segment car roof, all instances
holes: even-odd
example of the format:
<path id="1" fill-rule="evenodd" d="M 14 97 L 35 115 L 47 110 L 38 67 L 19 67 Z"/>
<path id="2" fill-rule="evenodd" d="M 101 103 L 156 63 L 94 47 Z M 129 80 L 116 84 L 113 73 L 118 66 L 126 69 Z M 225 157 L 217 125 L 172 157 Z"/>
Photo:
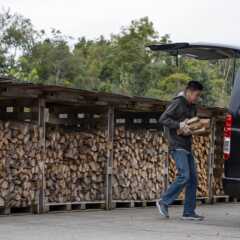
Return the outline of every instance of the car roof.
<path id="1" fill-rule="evenodd" d="M 154 51 L 163 51 L 167 52 L 173 56 L 182 55 L 194 58 L 201 60 L 215 60 L 220 59 L 235 58 L 239 58 L 240 56 L 240 47 L 228 45 L 227 44 L 209 43 L 197 43 L 177 42 L 179 43 L 158 44 L 154 44 L 146 46 L 148 47 Z"/>

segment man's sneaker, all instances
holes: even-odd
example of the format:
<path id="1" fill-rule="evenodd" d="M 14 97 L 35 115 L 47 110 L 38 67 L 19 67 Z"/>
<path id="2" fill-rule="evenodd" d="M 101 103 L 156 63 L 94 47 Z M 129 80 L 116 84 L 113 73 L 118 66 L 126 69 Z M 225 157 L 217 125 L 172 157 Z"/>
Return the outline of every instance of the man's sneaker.
<path id="1" fill-rule="evenodd" d="M 162 203 L 161 199 L 160 201 L 158 201 L 157 200 L 156 205 L 161 216 L 166 217 L 164 218 L 169 218 L 168 210 L 168 206 L 166 204 Z"/>
<path id="2" fill-rule="evenodd" d="M 204 220 L 204 217 L 199 215 L 195 213 L 194 214 L 188 215 L 184 214 L 181 218 L 183 220 L 193 220 L 200 221 Z"/>

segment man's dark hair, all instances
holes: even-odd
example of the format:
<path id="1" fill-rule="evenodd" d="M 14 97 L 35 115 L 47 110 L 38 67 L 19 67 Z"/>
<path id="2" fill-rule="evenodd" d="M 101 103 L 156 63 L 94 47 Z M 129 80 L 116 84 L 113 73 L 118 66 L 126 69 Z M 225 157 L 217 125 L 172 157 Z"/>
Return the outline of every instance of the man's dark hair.
<path id="1" fill-rule="evenodd" d="M 196 81 L 189 81 L 186 87 L 186 90 L 198 91 L 202 91 L 203 90 L 203 86 L 200 82 Z"/>

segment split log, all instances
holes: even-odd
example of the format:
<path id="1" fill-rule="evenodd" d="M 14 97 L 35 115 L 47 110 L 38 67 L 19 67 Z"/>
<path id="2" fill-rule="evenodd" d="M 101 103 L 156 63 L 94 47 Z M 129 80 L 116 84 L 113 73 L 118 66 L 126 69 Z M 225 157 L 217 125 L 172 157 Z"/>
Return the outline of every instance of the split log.
<path id="1" fill-rule="evenodd" d="M 189 127 L 190 130 L 192 135 L 208 135 L 210 132 L 210 119 L 201 119 L 197 117 L 195 117 L 190 119 L 186 122 Z M 186 135 L 182 129 L 178 129 L 177 132 L 178 135 Z"/>

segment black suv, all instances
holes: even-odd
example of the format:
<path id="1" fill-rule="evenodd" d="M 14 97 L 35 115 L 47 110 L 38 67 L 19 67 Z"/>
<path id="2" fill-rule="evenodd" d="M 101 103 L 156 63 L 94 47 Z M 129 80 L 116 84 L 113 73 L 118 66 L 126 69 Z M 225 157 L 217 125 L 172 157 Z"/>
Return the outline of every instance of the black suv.
<path id="1" fill-rule="evenodd" d="M 226 194 L 232 197 L 240 198 L 240 71 L 235 75 L 236 63 L 236 59 L 240 58 L 240 47 L 236 47 L 227 45 L 219 44 L 197 43 L 192 44 L 188 43 L 170 43 L 168 44 L 156 44 L 147 46 L 154 51 L 164 51 L 176 57 L 178 63 L 178 56 L 181 55 L 195 58 L 201 60 L 234 59 L 233 76 L 232 87 L 233 85 L 232 91 L 228 113 L 225 120 L 224 133 L 224 141 L 223 152 L 225 161 L 225 165 L 223 183 L 224 190 Z"/>
<path id="2" fill-rule="evenodd" d="M 225 176 L 223 179 L 223 186 L 226 194 L 232 197 L 240 198 L 240 70 L 236 75 L 234 83 L 227 116 L 226 117 L 224 129 L 224 148 L 225 168 Z"/>

